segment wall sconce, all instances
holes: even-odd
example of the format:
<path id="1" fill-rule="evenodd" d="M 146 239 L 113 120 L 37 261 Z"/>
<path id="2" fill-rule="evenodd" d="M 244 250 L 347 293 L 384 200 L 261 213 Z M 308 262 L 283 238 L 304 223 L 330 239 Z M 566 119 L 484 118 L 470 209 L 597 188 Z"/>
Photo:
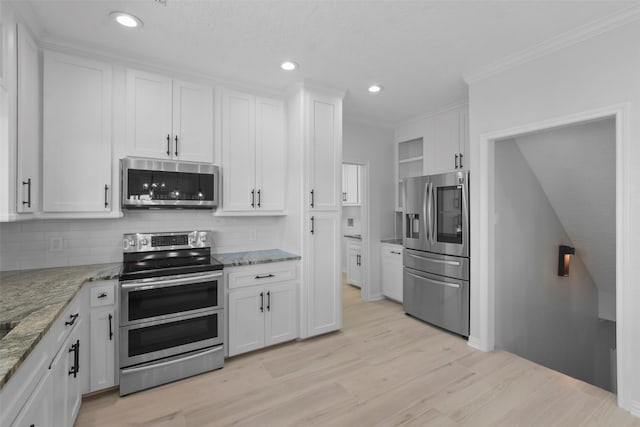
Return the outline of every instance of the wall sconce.
<path id="1" fill-rule="evenodd" d="M 575 248 L 567 246 L 561 245 L 559 247 L 558 270 L 558 276 L 565 276 L 563 277 L 569 276 L 570 256 L 575 254 Z"/>

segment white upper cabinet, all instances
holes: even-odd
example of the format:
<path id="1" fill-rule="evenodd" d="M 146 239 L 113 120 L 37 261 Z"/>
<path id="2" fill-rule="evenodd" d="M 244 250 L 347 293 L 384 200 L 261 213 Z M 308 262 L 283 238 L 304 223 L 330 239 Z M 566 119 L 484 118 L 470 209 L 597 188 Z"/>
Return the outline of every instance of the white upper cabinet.
<path id="1" fill-rule="evenodd" d="M 112 210 L 112 178 L 111 174 L 112 156 L 111 126 L 112 82 L 112 70 L 110 65 L 87 59 L 46 51 L 44 55 L 43 126 L 43 212 L 105 213 Z"/>
<path id="2" fill-rule="evenodd" d="M 339 210 L 341 206 L 341 170 L 342 129 L 341 122 L 342 116 L 341 103 L 336 103 L 334 99 L 315 95 L 309 97 L 309 133 L 310 131 L 307 156 L 309 164 L 308 185 L 308 206 L 313 209 L 324 210 Z"/>
<path id="3" fill-rule="evenodd" d="M 222 98 L 222 140 L 223 196 L 222 211 L 229 213 L 272 214 L 285 213 L 285 152 L 286 148 L 284 103 L 280 101 L 256 97 L 252 95 L 231 90 L 225 89 Z"/>
<path id="4" fill-rule="evenodd" d="M 213 162 L 213 148 L 214 104 L 213 89 L 209 87 L 170 79 L 164 76 L 130 69 L 127 72 L 127 154 L 133 156 L 205 162 Z"/>
<path id="5" fill-rule="evenodd" d="M 40 110 L 39 52 L 36 44 L 23 25 L 18 24 L 17 52 L 18 56 L 17 79 L 18 84 L 17 149 L 17 193 L 16 208 L 17 212 L 22 213 L 37 212 L 39 209 L 40 163 L 40 131 L 41 127 Z"/>
<path id="6" fill-rule="evenodd" d="M 429 118 L 429 131 L 425 136 L 425 154 L 424 175 L 443 173 L 458 170 L 468 169 L 467 148 L 468 134 L 467 129 L 468 111 L 465 107 L 444 112 L 433 116 Z"/>
<path id="7" fill-rule="evenodd" d="M 358 165 L 350 164 L 342 164 L 342 206 L 356 206 L 360 205 L 360 168 Z"/>

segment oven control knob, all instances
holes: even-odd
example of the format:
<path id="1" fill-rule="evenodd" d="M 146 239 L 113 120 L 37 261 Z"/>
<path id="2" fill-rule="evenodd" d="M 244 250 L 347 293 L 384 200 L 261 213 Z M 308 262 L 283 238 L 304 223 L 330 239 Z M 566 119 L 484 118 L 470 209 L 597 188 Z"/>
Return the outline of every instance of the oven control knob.
<path id="1" fill-rule="evenodd" d="M 141 238 L 140 245 L 142 246 L 146 246 L 148 243 L 148 239 L 144 238 L 142 240 Z"/>
<path id="2" fill-rule="evenodd" d="M 201 241 L 199 242 L 205 243 L 207 240 L 207 236 L 205 235 L 201 235 L 199 240 Z"/>
<path id="3" fill-rule="evenodd" d="M 131 247 L 135 248 L 135 240 L 129 239 L 124 239 L 123 242 L 123 249 L 126 250 L 130 249 Z"/>

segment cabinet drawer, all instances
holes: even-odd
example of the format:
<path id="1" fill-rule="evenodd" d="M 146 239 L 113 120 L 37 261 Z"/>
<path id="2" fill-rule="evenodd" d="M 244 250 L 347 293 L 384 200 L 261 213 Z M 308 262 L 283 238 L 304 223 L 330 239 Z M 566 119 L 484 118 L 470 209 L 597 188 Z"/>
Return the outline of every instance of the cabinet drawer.
<path id="1" fill-rule="evenodd" d="M 229 289 L 258 285 L 294 280 L 296 276 L 296 269 L 294 265 L 288 264 L 275 263 L 267 267 L 262 266 L 244 269 L 229 273 L 228 280 L 228 285 Z"/>
<path id="2" fill-rule="evenodd" d="M 382 256 L 386 258 L 387 257 L 391 259 L 397 259 L 402 264 L 403 247 L 395 245 L 382 245 Z"/>
<path id="3" fill-rule="evenodd" d="M 51 346 L 55 354 L 74 327 L 79 322 L 81 314 L 80 309 L 80 299 L 77 295 L 56 321 L 51 328 L 52 343 Z"/>
<path id="4" fill-rule="evenodd" d="M 97 307 L 113 305 L 115 300 L 115 285 L 112 283 L 107 284 L 95 286 L 90 289 L 90 307 Z"/>

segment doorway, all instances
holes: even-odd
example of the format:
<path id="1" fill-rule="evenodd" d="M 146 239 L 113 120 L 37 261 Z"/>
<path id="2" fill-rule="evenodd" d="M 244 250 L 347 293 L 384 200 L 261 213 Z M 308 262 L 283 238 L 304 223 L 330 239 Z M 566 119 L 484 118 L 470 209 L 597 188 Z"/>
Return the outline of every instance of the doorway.
<path id="1" fill-rule="evenodd" d="M 361 299 L 368 300 L 369 290 L 369 244 L 370 240 L 369 225 L 368 192 L 368 163 L 344 162 L 342 166 L 342 218 L 341 222 L 342 242 L 342 265 L 343 281 L 349 285 L 360 289 Z"/>
<path id="2" fill-rule="evenodd" d="M 616 263 L 615 206 L 615 118 L 606 118 L 517 135 L 495 141 L 494 161 L 495 169 L 494 191 L 496 220 L 494 230 L 496 253 L 502 255 L 495 261 L 495 343 L 497 347 L 615 393 L 615 337 L 615 267 Z"/>
<path id="3" fill-rule="evenodd" d="M 495 248 L 494 224 L 499 218 L 495 212 L 495 143 L 502 139 L 546 129 L 610 117 L 615 119 L 615 168 L 616 276 L 615 280 L 616 322 L 616 382 L 618 405 L 628 409 L 632 384 L 630 374 L 634 372 L 632 322 L 634 310 L 632 305 L 633 283 L 631 274 L 633 262 L 630 258 L 631 208 L 629 201 L 631 162 L 627 154 L 631 148 L 631 140 L 629 131 L 630 117 L 630 104 L 619 104 L 522 125 L 516 127 L 479 134 L 477 149 L 471 160 L 475 178 L 474 195 L 471 206 L 471 219 L 475 237 L 471 257 L 471 273 L 475 280 L 475 291 L 471 299 L 471 334 L 468 341 L 471 346 L 484 351 L 492 351 L 495 347 L 495 266 L 501 259 Z"/>

